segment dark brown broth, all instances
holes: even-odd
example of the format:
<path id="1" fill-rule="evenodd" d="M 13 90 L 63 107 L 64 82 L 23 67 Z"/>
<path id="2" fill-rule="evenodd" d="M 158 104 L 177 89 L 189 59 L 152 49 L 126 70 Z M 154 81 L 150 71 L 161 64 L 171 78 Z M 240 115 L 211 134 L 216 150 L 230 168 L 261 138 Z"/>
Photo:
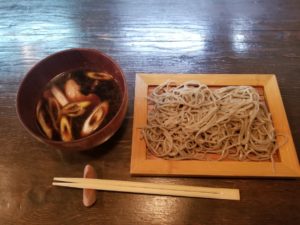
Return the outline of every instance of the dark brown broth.
<path id="1" fill-rule="evenodd" d="M 68 80 L 73 79 L 80 87 L 80 91 L 83 95 L 87 96 L 91 94 L 95 94 L 99 99 L 101 103 L 107 101 L 109 105 L 108 111 L 104 119 L 98 128 L 91 133 L 91 134 L 105 126 L 115 115 L 119 109 L 121 102 L 121 92 L 118 83 L 115 79 L 105 80 L 97 80 L 86 76 L 86 72 L 96 72 L 98 71 L 84 70 L 73 70 L 75 71 L 65 72 L 60 74 L 56 76 L 48 83 L 43 92 L 43 95 L 40 100 L 41 104 L 41 110 L 44 112 L 46 124 L 52 129 L 53 134 L 51 139 L 56 140 L 62 140 L 59 130 L 60 124 L 56 124 L 57 130 L 54 128 L 55 126 L 52 122 L 49 113 L 48 96 L 54 97 L 50 90 L 54 85 L 65 94 L 65 85 Z M 82 138 L 81 131 L 84 123 L 89 116 L 99 103 L 99 102 L 95 101 L 90 101 L 93 102 L 89 106 L 85 108 L 85 113 L 79 116 L 75 117 L 69 117 L 68 120 L 70 121 L 73 139 L 74 140 Z M 39 127 L 42 133 L 46 136 L 40 124 L 38 119 L 37 119 Z M 70 99 L 68 99 L 71 103 Z"/>

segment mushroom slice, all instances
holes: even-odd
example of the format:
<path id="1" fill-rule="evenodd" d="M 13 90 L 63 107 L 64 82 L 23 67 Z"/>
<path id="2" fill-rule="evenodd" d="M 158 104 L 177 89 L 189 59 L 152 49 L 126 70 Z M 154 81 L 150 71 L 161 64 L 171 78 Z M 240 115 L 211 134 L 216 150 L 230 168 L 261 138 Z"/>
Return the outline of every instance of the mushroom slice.
<path id="1" fill-rule="evenodd" d="M 112 80 L 113 78 L 114 77 L 110 74 L 106 72 L 86 72 L 86 76 L 88 76 L 90 78 L 98 80 Z"/>
<path id="2" fill-rule="evenodd" d="M 69 79 L 65 84 L 64 88 L 66 96 L 70 101 L 79 101 L 85 97 L 80 91 L 80 87 L 76 82 L 75 80 L 71 79 Z"/>
<path id="3" fill-rule="evenodd" d="M 60 131 L 61 139 L 66 142 L 71 141 L 73 139 L 71 127 L 70 121 L 68 120 L 66 116 L 62 116 L 61 118 L 60 125 Z"/>
<path id="4" fill-rule="evenodd" d="M 48 110 L 51 120 L 52 123 L 54 128 L 58 131 L 59 129 L 57 124 L 59 124 L 59 120 L 61 115 L 61 110 L 60 106 L 58 102 L 55 98 L 51 97 L 49 98 L 48 99 Z"/>
<path id="5" fill-rule="evenodd" d="M 89 106 L 92 103 L 89 101 L 84 101 L 80 102 L 76 102 L 70 103 L 64 106 L 62 110 L 62 114 L 72 117 L 75 117 L 83 115 L 85 112 L 85 108 Z"/>
<path id="6" fill-rule="evenodd" d="M 41 128 L 42 128 L 42 130 L 48 138 L 52 139 L 53 134 L 53 130 L 52 129 L 47 123 L 45 118 L 45 114 L 41 109 L 41 102 L 39 102 L 37 106 L 37 119 Z"/>
<path id="7" fill-rule="evenodd" d="M 90 134 L 94 131 L 100 126 L 108 112 L 109 107 L 109 103 L 106 101 L 105 101 L 96 106 L 95 108 L 89 116 L 84 123 L 81 131 L 81 135 L 82 137 L 86 136 Z"/>
<path id="8" fill-rule="evenodd" d="M 59 103 L 61 106 L 65 106 L 69 102 L 64 94 L 57 86 L 53 85 L 53 88 L 52 86 L 51 91 L 53 95 Z"/>

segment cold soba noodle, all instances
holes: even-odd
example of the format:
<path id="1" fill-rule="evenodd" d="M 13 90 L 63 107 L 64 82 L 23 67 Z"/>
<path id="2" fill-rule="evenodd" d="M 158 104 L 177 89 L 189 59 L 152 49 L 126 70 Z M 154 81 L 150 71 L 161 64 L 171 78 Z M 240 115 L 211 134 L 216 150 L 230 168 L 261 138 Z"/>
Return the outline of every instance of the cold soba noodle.
<path id="1" fill-rule="evenodd" d="M 230 86 L 211 90 L 207 86 L 196 81 L 190 81 L 178 86 L 173 82 L 167 82 L 160 85 L 153 90 L 149 97 L 149 101 L 153 104 L 153 108 L 148 113 L 148 125 L 142 129 L 142 134 L 149 152 L 158 157 L 177 160 L 184 159 L 202 159 L 210 160 L 215 159 L 219 160 L 226 159 L 260 161 L 269 160 L 273 161 L 273 157 L 278 147 L 276 143 L 274 129 L 271 118 L 264 104 L 260 102 L 260 96 L 254 88 L 249 86 Z M 210 157 L 214 154 L 214 158 Z"/>
<path id="2" fill-rule="evenodd" d="M 93 133 L 97 130 L 106 125 L 113 117 L 119 108 L 121 101 L 121 96 L 118 84 L 111 75 L 105 72 L 101 72 L 84 70 L 77 70 L 75 71 L 67 72 L 60 74 L 52 79 L 47 85 L 41 98 L 38 103 L 36 112 L 38 124 L 43 132 L 49 139 L 66 141 L 70 141 L 85 137 Z"/>

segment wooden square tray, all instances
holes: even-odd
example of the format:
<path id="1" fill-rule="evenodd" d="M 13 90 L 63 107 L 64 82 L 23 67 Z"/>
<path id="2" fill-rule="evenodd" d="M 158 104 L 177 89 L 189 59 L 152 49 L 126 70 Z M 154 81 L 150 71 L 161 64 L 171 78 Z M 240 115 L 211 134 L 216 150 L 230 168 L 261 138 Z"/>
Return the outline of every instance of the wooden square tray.
<path id="1" fill-rule="evenodd" d="M 136 74 L 134 112 L 131 164 L 130 172 L 134 175 L 188 176 L 223 176 L 254 177 L 300 177 L 300 169 L 296 151 L 293 141 L 284 107 L 275 75 L 265 74 L 143 74 Z M 140 134 L 140 128 L 147 124 L 148 101 L 147 96 L 151 87 L 156 86 L 168 80 L 173 80 L 179 83 L 190 80 L 197 80 L 209 86 L 215 86 L 244 85 L 253 86 L 263 90 L 264 99 L 272 115 L 275 131 L 286 135 L 289 141 L 279 149 L 279 158 L 274 164 L 275 170 L 271 162 L 223 161 L 180 160 L 176 161 L 160 159 L 153 157 L 147 157 L 147 152 L 145 143 Z M 276 141 L 279 141 L 279 136 Z"/>

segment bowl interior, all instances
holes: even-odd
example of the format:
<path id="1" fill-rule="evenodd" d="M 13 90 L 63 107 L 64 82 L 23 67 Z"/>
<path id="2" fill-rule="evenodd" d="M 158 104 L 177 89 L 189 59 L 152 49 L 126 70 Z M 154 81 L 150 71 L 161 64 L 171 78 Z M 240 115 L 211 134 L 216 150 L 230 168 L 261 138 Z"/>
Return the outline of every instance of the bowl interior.
<path id="1" fill-rule="evenodd" d="M 18 115 L 25 128 L 33 135 L 37 138 L 48 141 L 41 132 L 37 124 L 35 115 L 37 103 L 47 83 L 55 76 L 63 72 L 79 69 L 85 69 L 101 71 L 105 71 L 113 75 L 116 80 L 119 84 L 123 103 L 126 95 L 126 82 L 121 70 L 116 63 L 114 63 L 112 59 L 100 52 L 92 49 L 72 49 L 63 51 L 49 56 L 37 64 L 28 72 L 20 86 L 17 98 L 17 109 Z M 121 107 L 125 104 L 121 103 Z"/>

